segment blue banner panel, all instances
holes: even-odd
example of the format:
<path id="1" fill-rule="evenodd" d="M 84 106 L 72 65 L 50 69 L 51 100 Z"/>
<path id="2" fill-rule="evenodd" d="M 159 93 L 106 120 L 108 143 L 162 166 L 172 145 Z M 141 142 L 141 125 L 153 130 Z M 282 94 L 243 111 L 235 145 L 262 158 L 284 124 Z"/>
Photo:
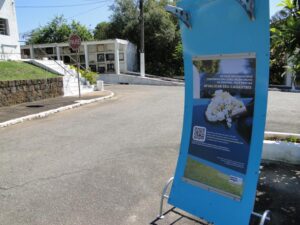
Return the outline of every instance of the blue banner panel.
<path id="1" fill-rule="evenodd" d="M 170 195 L 169 203 L 175 206 L 216 225 L 248 225 L 254 204 L 257 183 L 263 143 L 266 114 L 269 73 L 269 1 L 246 1 L 241 5 L 245 1 L 227 0 L 181 0 L 178 4 L 179 9 L 175 12 L 184 12 L 187 16 L 184 21 L 180 18 L 184 53 L 185 75 L 186 84 L 184 122 L 180 153 L 173 184 Z"/>

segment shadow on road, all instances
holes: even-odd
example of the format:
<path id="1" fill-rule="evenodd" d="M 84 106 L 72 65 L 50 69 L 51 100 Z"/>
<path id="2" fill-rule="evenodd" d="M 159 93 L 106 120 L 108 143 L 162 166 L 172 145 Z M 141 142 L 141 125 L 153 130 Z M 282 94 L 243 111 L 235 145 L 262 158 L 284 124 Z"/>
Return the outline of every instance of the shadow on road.
<path id="1" fill-rule="evenodd" d="M 265 210 L 271 210 L 271 222 L 266 222 L 265 225 L 281 225 L 285 224 L 292 225 L 298 225 L 300 220 L 300 166 L 296 166 L 284 164 L 263 164 L 261 171 L 257 192 L 254 211 L 258 213 L 263 214 Z M 154 225 L 172 225 L 193 224 L 208 225 L 210 224 L 187 215 L 186 213 L 182 212 L 175 208 L 172 208 L 164 214 L 164 219 L 156 219 L 149 224 Z M 260 218 L 252 216 L 250 225 L 258 225 L 260 222 Z"/>
<path id="2" fill-rule="evenodd" d="M 174 207 L 170 209 L 163 214 L 164 218 L 164 219 L 157 218 L 149 224 L 152 225 L 159 225 L 163 223 L 159 223 L 166 219 L 169 221 L 165 221 L 163 224 L 173 225 L 182 224 L 186 224 L 187 221 L 191 222 L 196 225 L 196 224 L 203 225 L 210 225 L 207 223 L 205 223 L 198 220 L 182 213 L 175 209 L 177 208 Z M 166 218 L 170 216 L 173 219 L 168 218 L 168 219 Z M 182 221 L 185 220 L 186 222 Z M 169 215 L 172 214 L 174 215 Z"/>
<path id="3" fill-rule="evenodd" d="M 261 171 L 257 194 L 256 198 L 255 209 L 256 212 L 263 213 L 263 211 L 268 209 L 272 212 L 270 224 L 275 225 L 280 225 L 285 224 L 294 225 L 299 224 L 300 218 L 300 166 L 295 166 L 283 164 L 264 164 Z M 251 225 L 258 224 L 256 219 L 253 219 Z"/>

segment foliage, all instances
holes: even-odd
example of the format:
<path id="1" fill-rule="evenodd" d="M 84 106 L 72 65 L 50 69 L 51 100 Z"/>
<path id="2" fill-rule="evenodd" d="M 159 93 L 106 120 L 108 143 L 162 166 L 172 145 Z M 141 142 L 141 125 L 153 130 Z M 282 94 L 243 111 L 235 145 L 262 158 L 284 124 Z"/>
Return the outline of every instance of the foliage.
<path id="1" fill-rule="evenodd" d="M 183 62 L 181 52 L 182 49 L 179 28 L 177 20 L 171 15 L 165 11 L 164 6 L 167 4 L 172 4 L 172 1 L 164 0 L 147 0 L 144 7 L 145 31 L 145 43 L 146 69 L 147 73 L 152 74 L 165 76 L 182 75 L 183 71 Z M 118 38 L 127 39 L 140 47 L 140 32 L 139 9 L 136 0 L 115 0 L 111 7 L 112 12 L 111 21 L 107 24 L 98 24 L 95 30 L 95 39 Z"/>
<path id="2" fill-rule="evenodd" d="M 276 136 L 274 137 L 266 137 L 265 140 L 269 140 L 279 142 L 279 141 L 284 142 L 299 143 L 300 143 L 300 138 L 299 138 L 295 136 L 281 137 Z"/>
<path id="3" fill-rule="evenodd" d="M 93 72 L 92 71 L 88 69 L 84 70 L 83 69 L 79 69 L 79 72 L 83 78 L 84 78 L 91 84 L 96 84 L 98 76 L 100 76 L 97 73 Z M 73 69 L 77 71 L 77 67 L 75 66 L 69 66 Z"/>
<path id="4" fill-rule="evenodd" d="M 178 42 L 177 46 L 176 46 L 172 55 L 174 62 L 175 65 L 177 65 L 177 72 L 175 74 L 183 75 L 184 74 L 183 59 L 183 45 L 181 41 L 179 42 Z"/>
<path id="5" fill-rule="evenodd" d="M 80 72 L 82 76 L 83 77 L 88 81 L 89 81 L 90 84 L 96 84 L 97 80 L 98 74 L 89 70 L 81 70 Z"/>
<path id="6" fill-rule="evenodd" d="M 27 80 L 38 79 L 55 78 L 59 76 L 55 74 L 54 74 L 35 66 L 31 65 L 27 63 L 14 61 L 3 61 L 1 62 L 0 63 L 0 80 L 2 81 L 15 80 Z"/>
<path id="7" fill-rule="evenodd" d="M 286 75 L 285 69 L 287 69 L 286 71 L 292 74 L 294 81 L 296 81 L 296 77 L 300 75 L 300 36 L 300 5 L 298 0 L 284 0 L 278 5 L 285 7 L 273 17 L 271 23 L 271 72 L 274 72 L 274 68 L 277 68 L 282 75 Z M 278 72 L 273 75 L 273 79 L 279 76 Z"/>
<path id="8" fill-rule="evenodd" d="M 200 72 L 201 72 L 205 73 L 209 75 L 213 75 L 217 73 L 219 71 L 220 61 L 221 60 L 198 60 L 200 61 L 195 61 L 194 64 Z"/>
<path id="9" fill-rule="evenodd" d="M 67 42 L 71 34 L 74 33 L 78 34 L 84 42 L 85 41 L 91 40 L 93 39 L 93 35 L 87 28 L 87 27 L 73 20 L 70 24 L 68 24 L 66 19 L 62 16 L 56 16 L 55 18 L 46 25 L 45 26 L 41 26 L 38 28 L 31 31 L 27 44 L 33 44 L 52 43 L 56 43 Z"/>
<path id="10" fill-rule="evenodd" d="M 109 33 L 111 28 L 111 24 L 107 22 L 102 22 L 96 25 L 98 26 L 95 27 L 94 34 L 94 39 L 97 40 L 103 40 L 111 38 L 109 37 Z"/>

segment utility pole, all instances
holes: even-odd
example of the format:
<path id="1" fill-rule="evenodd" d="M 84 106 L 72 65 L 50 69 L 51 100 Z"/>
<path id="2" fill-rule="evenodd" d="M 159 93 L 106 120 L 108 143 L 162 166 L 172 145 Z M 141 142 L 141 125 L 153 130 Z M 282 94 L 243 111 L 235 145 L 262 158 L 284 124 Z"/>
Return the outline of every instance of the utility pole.
<path id="1" fill-rule="evenodd" d="M 145 60 L 144 43 L 144 0 L 140 0 L 140 19 L 141 35 L 140 58 L 140 71 L 141 77 L 145 77 Z"/>

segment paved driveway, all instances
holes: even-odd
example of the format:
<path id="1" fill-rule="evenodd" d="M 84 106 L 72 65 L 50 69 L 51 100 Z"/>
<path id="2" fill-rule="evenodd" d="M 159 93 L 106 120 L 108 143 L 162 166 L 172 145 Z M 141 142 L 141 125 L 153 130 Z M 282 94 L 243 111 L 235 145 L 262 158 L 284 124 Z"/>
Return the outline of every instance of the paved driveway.
<path id="1" fill-rule="evenodd" d="M 269 94 L 268 110 L 267 119 L 267 123 L 266 130 L 269 131 L 283 132 L 292 133 L 296 133 L 300 134 L 300 93 L 292 93 L 286 92 L 270 91 Z"/>
<path id="2" fill-rule="evenodd" d="M 115 99 L 62 113 L 43 119 L 29 122 L 0 130 L 0 225 L 91 225 L 148 224 L 158 213 L 159 197 L 161 189 L 165 182 L 173 173 L 180 141 L 182 118 L 183 89 L 174 87 L 151 87 L 139 86 L 135 87 L 122 86 L 113 88 L 117 95 Z"/>
<path id="3" fill-rule="evenodd" d="M 32 121 L 0 130 L 0 225 L 7 225 L 110 225 L 122 225 L 129 224 L 138 225 L 149 224 L 157 215 L 160 193 L 165 181 L 173 174 L 177 159 L 181 133 L 183 109 L 183 88 L 179 87 L 116 86 L 112 86 L 108 88 L 116 92 L 117 97 L 108 101 L 61 113 L 44 119 Z M 197 223 L 183 219 L 179 219 L 176 225 L 182 224 L 186 225 Z M 174 215 L 159 224 L 169 224 L 179 216 Z M 292 117 L 286 116 L 288 122 Z"/>

